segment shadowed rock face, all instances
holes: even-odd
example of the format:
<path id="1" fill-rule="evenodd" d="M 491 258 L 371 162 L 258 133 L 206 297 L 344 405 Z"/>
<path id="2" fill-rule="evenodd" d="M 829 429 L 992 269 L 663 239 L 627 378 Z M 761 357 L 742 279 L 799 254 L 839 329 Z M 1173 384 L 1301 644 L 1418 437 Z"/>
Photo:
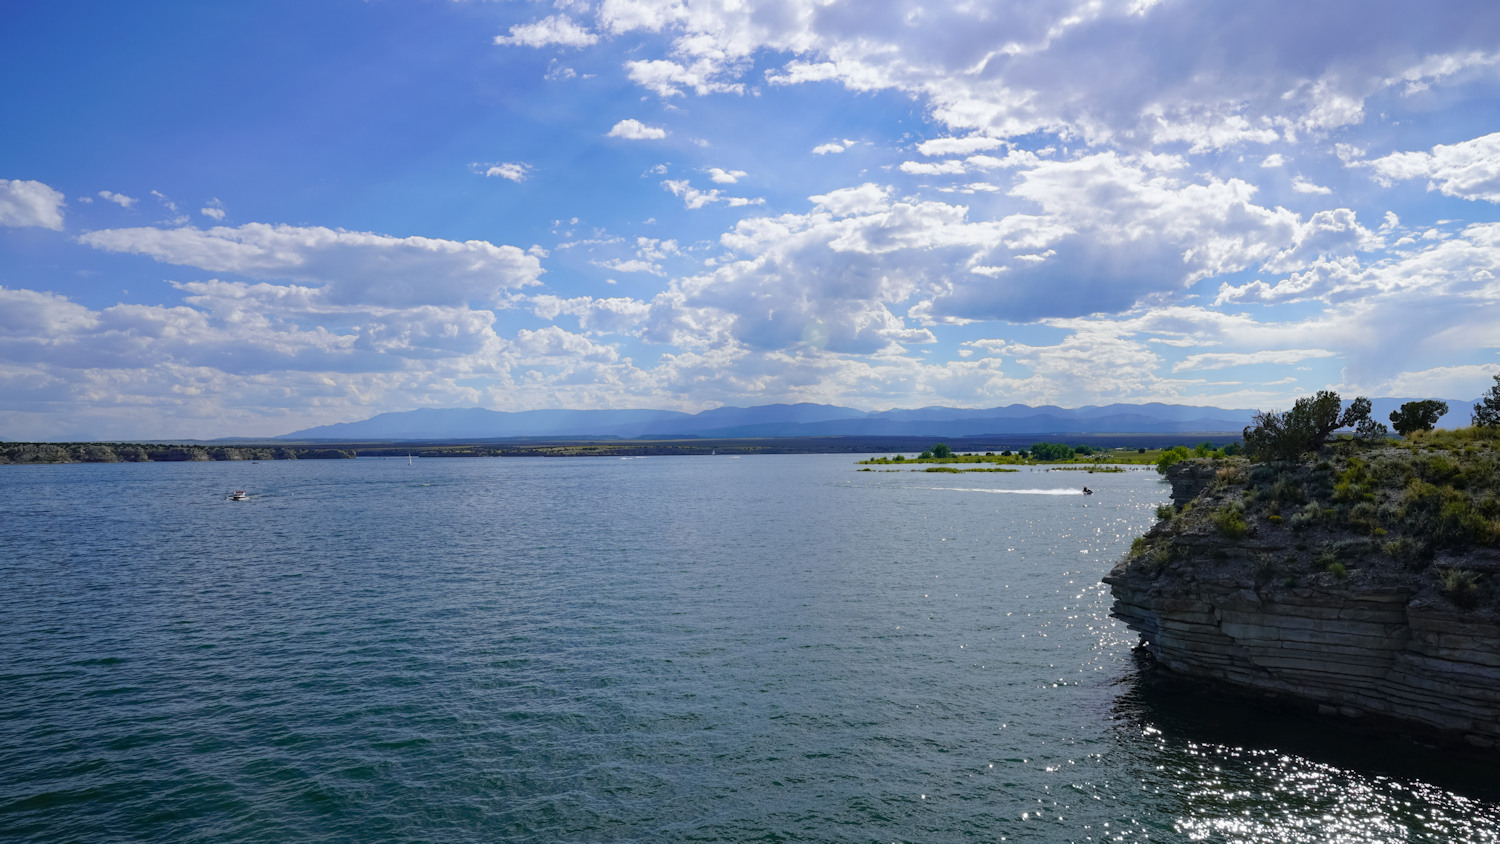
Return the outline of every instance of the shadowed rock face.
<path id="1" fill-rule="evenodd" d="M 1405 486 L 1386 488 L 1373 478 L 1350 494 L 1348 464 L 1336 460 L 1318 476 L 1312 467 L 1280 468 L 1275 478 L 1242 462 L 1191 461 L 1168 472 L 1178 513 L 1159 522 L 1105 579 L 1115 598 L 1113 614 L 1141 634 L 1142 644 L 1166 671 L 1227 691 L 1468 744 L 1493 751 L 1500 743 L 1500 621 L 1490 589 L 1456 595 L 1443 578 L 1445 570 L 1494 571 L 1500 558 L 1491 546 L 1435 548 Z M 1270 489 L 1278 482 L 1284 498 L 1305 498 L 1297 512 L 1308 513 L 1312 503 L 1325 515 L 1290 527 Z M 1388 529 L 1349 515 L 1361 500 L 1388 517 Z M 1342 483 L 1322 504 L 1318 491 L 1333 488 Z M 1396 481 L 1402 474 L 1385 465 Z M 1389 459 L 1410 459 L 1397 451 Z"/>

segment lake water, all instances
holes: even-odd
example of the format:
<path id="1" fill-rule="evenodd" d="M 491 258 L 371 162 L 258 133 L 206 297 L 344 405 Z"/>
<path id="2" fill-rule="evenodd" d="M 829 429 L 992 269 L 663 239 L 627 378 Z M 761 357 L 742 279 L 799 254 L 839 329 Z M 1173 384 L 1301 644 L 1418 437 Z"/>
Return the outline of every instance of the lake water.
<path id="1" fill-rule="evenodd" d="M 1500 816 L 1496 771 L 1393 742 L 1378 742 L 1219 703 L 1158 692 L 1139 680 L 1129 632 L 1110 617 L 1102 576 L 1152 520 L 1168 489 L 1155 474 L 858 472 L 854 457 L 845 455 L 615 459 L 437 459 L 5 467 L 0 470 L 0 840 L 552 841 L 1497 842 Z"/>

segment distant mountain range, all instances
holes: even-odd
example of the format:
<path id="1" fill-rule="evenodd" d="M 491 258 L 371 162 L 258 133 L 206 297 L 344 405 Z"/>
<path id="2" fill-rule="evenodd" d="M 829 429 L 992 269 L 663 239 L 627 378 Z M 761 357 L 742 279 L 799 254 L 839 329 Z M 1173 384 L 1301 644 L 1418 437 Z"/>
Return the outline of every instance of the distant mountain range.
<path id="1" fill-rule="evenodd" d="M 327 425 L 290 433 L 276 439 L 301 441 L 318 440 L 359 441 L 508 439 L 513 438 L 706 438 L 880 436 L 965 437 L 1005 434 L 1065 435 L 1070 434 L 1163 433 L 1237 434 L 1250 422 L 1255 410 L 1159 404 L 1117 404 L 1069 409 L 1053 406 L 1032 407 L 1018 404 L 987 409 L 933 407 L 872 412 L 827 405 L 802 403 L 718 408 L 695 414 L 657 410 L 545 410 L 506 412 L 478 408 L 418 410 L 380 414 L 362 421 Z M 1373 399 L 1374 417 L 1384 423 L 1389 413 L 1410 398 Z M 1447 426 L 1466 424 L 1470 403 L 1451 399 Z"/>

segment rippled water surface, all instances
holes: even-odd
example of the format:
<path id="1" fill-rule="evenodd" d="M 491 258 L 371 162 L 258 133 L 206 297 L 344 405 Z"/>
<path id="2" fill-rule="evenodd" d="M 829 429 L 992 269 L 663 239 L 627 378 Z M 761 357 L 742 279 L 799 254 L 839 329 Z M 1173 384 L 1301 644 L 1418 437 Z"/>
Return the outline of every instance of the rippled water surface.
<path id="1" fill-rule="evenodd" d="M 1110 618 L 1102 577 L 1168 492 L 1153 472 L 935 475 L 911 472 L 858 472 L 851 456 L 741 458 L 384 460 L 11 467 L 0 469 L 0 840 L 917 841 L 1500 842 L 1495 770 L 1221 704 L 1164 694 L 1140 682 L 1128 631 Z M 250 501 L 226 501 L 231 489 L 248 489 Z"/>

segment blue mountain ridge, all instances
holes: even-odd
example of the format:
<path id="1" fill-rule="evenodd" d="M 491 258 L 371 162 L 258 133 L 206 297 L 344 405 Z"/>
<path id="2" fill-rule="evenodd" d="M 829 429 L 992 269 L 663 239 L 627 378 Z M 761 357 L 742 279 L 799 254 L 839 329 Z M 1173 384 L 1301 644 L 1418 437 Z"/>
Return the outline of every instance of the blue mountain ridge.
<path id="1" fill-rule="evenodd" d="M 1250 422 L 1255 410 L 1145 403 L 1066 408 L 1015 404 L 985 409 L 930 407 L 872 412 L 822 404 L 800 403 L 739 407 L 720 407 L 698 413 L 645 409 L 496 411 L 480 408 L 431 408 L 381 414 L 361 421 L 320 426 L 282 435 L 281 440 L 437 440 L 441 439 L 701 437 L 705 438 L 879 436 L 966 437 L 1008 434 L 1239 433 Z M 1411 398 L 1374 398 L 1374 419 L 1386 421 L 1390 412 Z M 1471 402 L 1449 400 L 1448 426 L 1465 424 Z"/>

